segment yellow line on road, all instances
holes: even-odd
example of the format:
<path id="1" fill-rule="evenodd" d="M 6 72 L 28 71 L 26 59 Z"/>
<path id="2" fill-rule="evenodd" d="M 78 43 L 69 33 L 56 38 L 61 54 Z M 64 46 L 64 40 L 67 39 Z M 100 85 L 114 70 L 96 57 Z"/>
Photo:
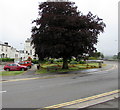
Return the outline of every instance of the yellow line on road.
<path id="1" fill-rule="evenodd" d="M 38 77 L 34 77 L 36 78 L 29 78 L 17 79 L 8 80 L 4 81 L 0 81 L 0 83 L 5 82 L 12 82 L 19 81 L 28 80 L 37 79 L 41 79 Z"/>
<path id="2" fill-rule="evenodd" d="M 43 108 L 59 108 L 72 105 L 74 104 L 81 103 L 86 101 L 90 101 L 91 100 L 96 99 L 107 96 L 114 94 L 116 94 L 120 92 L 120 88 L 119 90 L 116 90 L 109 92 L 104 93 L 97 95 L 85 98 L 72 101 L 63 103 L 50 106 L 46 107 Z"/>

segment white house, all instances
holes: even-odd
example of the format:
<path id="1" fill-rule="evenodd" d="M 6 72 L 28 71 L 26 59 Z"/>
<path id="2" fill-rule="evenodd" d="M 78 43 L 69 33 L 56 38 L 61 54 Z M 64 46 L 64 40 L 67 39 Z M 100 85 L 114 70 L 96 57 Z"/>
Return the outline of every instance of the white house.
<path id="1" fill-rule="evenodd" d="M 29 56 L 30 57 L 33 59 L 37 58 L 35 56 L 35 50 L 34 50 L 32 45 L 31 44 L 31 39 L 29 38 L 25 41 L 24 46 L 24 50 L 19 50 L 19 51 L 15 48 L 9 45 L 7 42 L 3 43 L 0 41 L 0 58 L 13 58 L 16 60 L 14 61 L 27 60 Z"/>
<path id="2" fill-rule="evenodd" d="M 20 61 L 25 60 L 25 55 L 24 50 L 19 50 L 19 59 L 22 60 Z"/>
<path id="3" fill-rule="evenodd" d="M 11 46 L 6 42 L 4 43 L 0 42 L 0 58 L 12 58 L 19 59 L 19 51 L 15 48 L 14 48 Z"/>
<path id="4" fill-rule="evenodd" d="M 35 55 L 35 51 L 32 45 L 31 44 L 31 39 L 29 38 L 28 37 L 26 41 L 25 42 L 24 49 L 24 53 L 25 57 L 24 55 L 25 58 L 31 57 L 32 59 L 36 58 Z"/>
<path id="5" fill-rule="evenodd" d="M 19 61 L 19 51 L 17 50 L 15 49 L 17 48 L 11 47 L 10 56 L 9 58 L 14 58 L 16 60 L 14 61 Z"/>
<path id="6" fill-rule="evenodd" d="M 10 58 L 11 49 L 11 45 L 10 47 L 7 42 L 4 43 L 0 42 L 0 58 Z"/>

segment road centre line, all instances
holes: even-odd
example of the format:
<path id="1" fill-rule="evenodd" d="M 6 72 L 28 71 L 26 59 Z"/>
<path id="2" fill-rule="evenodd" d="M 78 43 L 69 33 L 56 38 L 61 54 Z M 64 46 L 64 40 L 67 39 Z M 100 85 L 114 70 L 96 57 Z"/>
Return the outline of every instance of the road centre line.
<path id="1" fill-rule="evenodd" d="M 115 90 L 110 92 L 103 93 L 98 95 L 92 96 L 85 98 L 72 101 L 63 103 L 50 106 L 46 107 L 43 108 L 59 108 L 72 105 L 75 104 L 86 102 L 88 101 L 97 99 L 108 96 L 119 93 L 120 92 L 120 88 L 119 90 Z M 38 108 L 37 110 L 39 110 Z"/>
<path id="2" fill-rule="evenodd" d="M 7 82 L 12 82 L 19 81 L 28 80 L 41 79 L 46 79 L 48 77 L 36 77 L 32 78 L 28 78 L 16 79 L 8 80 L 4 81 L 0 81 L 0 83 Z M 116 66 L 118 65 L 114 65 L 112 68 L 105 70 L 93 72 L 87 73 L 90 74 L 96 73 L 104 71 L 106 71 L 104 72 L 112 70 L 118 67 Z M 62 77 L 68 76 L 70 75 L 60 75 L 60 77 L 64 76 Z M 48 78 L 50 77 L 49 75 Z"/>

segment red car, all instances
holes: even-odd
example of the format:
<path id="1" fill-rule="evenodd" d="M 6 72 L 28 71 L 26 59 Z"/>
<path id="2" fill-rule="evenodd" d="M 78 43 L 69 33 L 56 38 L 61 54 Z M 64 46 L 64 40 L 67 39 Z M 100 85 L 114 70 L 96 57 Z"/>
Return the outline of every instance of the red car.
<path id="1" fill-rule="evenodd" d="M 14 63 L 8 63 L 10 64 L 6 64 L 4 67 L 4 70 L 9 71 L 23 71 L 27 70 L 27 67 L 26 66 L 22 66 L 18 64 Z"/>
<path id="2" fill-rule="evenodd" d="M 18 63 L 23 66 L 28 66 L 26 67 L 30 69 L 32 65 L 31 61 L 22 61 Z"/>

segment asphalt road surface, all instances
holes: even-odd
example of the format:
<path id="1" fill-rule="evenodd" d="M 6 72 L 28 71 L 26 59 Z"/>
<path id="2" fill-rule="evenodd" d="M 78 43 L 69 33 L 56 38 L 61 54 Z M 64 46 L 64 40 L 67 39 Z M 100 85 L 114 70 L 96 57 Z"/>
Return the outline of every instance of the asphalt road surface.
<path id="1" fill-rule="evenodd" d="M 2 101 L 3 108 L 39 108 L 46 107 L 48 106 L 66 102 L 91 96 L 99 94 L 106 92 L 113 91 L 117 89 L 118 89 L 118 70 L 117 66 L 113 66 L 115 67 L 106 71 L 102 71 L 93 73 L 90 73 L 82 77 L 78 76 L 80 75 L 74 76 L 64 77 L 45 79 L 26 80 L 20 81 L 10 82 L 6 82 L 2 83 L 2 90 L 5 91 L 1 94 L 3 94 Z M 117 63 L 115 62 L 110 62 L 112 63 L 110 64 L 117 65 Z"/>

